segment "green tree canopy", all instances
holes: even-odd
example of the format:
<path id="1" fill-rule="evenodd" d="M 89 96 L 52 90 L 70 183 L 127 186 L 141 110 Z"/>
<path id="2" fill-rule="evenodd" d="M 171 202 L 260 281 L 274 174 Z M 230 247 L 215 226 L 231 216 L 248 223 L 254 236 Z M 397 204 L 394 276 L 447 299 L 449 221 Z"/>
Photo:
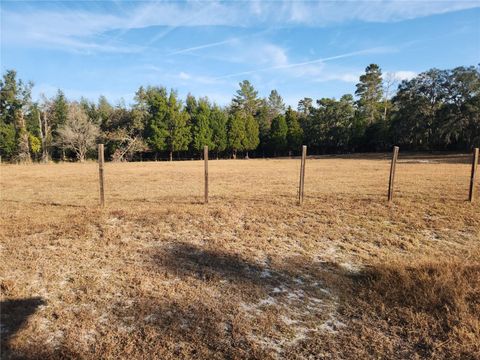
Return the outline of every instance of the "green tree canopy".
<path id="1" fill-rule="evenodd" d="M 288 128 L 285 116 L 281 115 L 280 114 L 272 120 L 270 139 L 272 147 L 275 153 L 284 151 L 287 147 L 288 142 L 287 141 Z"/>
<path id="2" fill-rule="evenodd" d="M 272 118 L 284 113 L 285 109 L 285 105 L 282 98 L 279 94 L 277 90 L 272 90 L 268 98 L 267 102 L 270 109 L 272 113 Z"/>
<path id="3" fill-rule="evenodd" d="M 197 109 L 192 113 L 191 124 L 192 122 L 192 135 L 193 139 L 192 146 L 195 151 L 202 151 L 205 145 L 210 147 L 211 149 L 213 144 L 212 139 L 212 129 L 210 125 L 210 120 L 211 114 L 210 105 L 207 98 L 203 98 L 198 101 Z"/>
<path id="4" fill-rule="evenodd" d="M 233 154 L 233 158 L 236 158 L 237 152 L 244 150 L 244 145 L 246 141 L 245 119 L 244 115 L 240 112 L 235 113 L 230 115 L 228 121 L 228 146 L 230 150 L 231 150 Z"/>
<path id="5" fill-rule="evenodd" d="M 351 129 L 354 121 L 355 109 L 352 95 L 345 95 L 339 100 L 332 98 L 323 98 L 317 101 L 318 108 L 312 107 L 308 116 L 306 123 L 306 127 L 304 130 L 307 134 L 307 144 L 313 147 L 324 151 L 338 148 L 343 150 L 348 146 L 351 134 Z"/>
<path id="6" fill-rule="evenodd" d="M 445 85 L 448 80 L 448 72 L 435 69 L 431 69 L 408 81 L 404 81 L 400 85 L 397 93 L 393 100 L 396 109 L 392 117 L 392 128 L 395 141 L 412 148 L 419 149 L 426 149 L 431 145 L 438 141 L 439 129 L 437 116 L 446 99 L 446 89 Z"/>
<path id="7" fill-rule="evenodd" d="M 17 80 L 17 74 L 15 70 L 7 70 L 0 81 L 0 121 L 4 124 L 15 124 L 15 111 L 20 110 L 25 111 L 31 100 L 31 90 L 34 84 L 30 82 L 26 84 L 21 80 Z"/>
<path id="8" fill-rule="evenodd" d="M 218 157 L 218 153 L 226 150 L 228 144 L 227 129 L 228 115 L 221 109 L 215 105 L 212 109 L 210 115 L 210 124 L 212 132 L 212 150 L 216 151 Z"/>
<path id="9" fill-rule="evenodd" d="M 240 84 L 239 82 L 240 89 L 236 91 L 236 94 L 232 100 L 231 108 L 232 112 L 236 112 L 241 111 L 246 115 L 250 115 L 254 116 L 256 113 L 260 104 L 260 100 L 258 98 L 258 93 L 250 83 L 248 80 L 243 80 Z"/>
<path id="10" fill-rule="evenodd" d="M 303 131 L 300 125 L 297 114 L 293 109 L 289 106 L 285 114 L 285 119 L 288 127 L 287 138 L 288 150 L 293 151 L 298 151 L 303 141 Z"/>
<path id="11" fill-rule="evenodd" d="M 187 112 L 182 110 L 182 105 L 178 98 L 177 93 L 171 89 L 168 101 L 168 112 L 166 118 L 166 122 L 168 131 L 168 135 L 166 139 L 170 160 L 172 160 L 173 152 L 188 150 L 188 147 L 191 140 L 190 126 L 189 121 L 189 116 Z"/>
<path id="12" fill-rule="evenodd" d="M 375 64 L 371 64 L 365 68 L 365 74 L 361 75 L 359 81 L 356 86 L 355 94 L 358 98 L 357 104 L 358 106 L 359 115 L 363 123 L 368 125 L 373 123 L 381 118 L 381 104 L 383 92 L 382 83 L 382 73 L 380 67 Z"/>
<path id="13" fill-rule="evenodd" d="M 144 109 L 147 118 L 146 121 L 147 125 L 145 128 L 145 137 L 148 145 L 156 152 L 167 150 L 168 145 L 166 140 L 169 136 L 169 130 L 167 120 L 168 105 L 167 90 L 163 87 L 147 87 L 145 90 L 142 86 L 136 93 L 137 109 Z"/>
<path id="14" fill-rule="evenodd" d="M 254 150 L 258 147 L 259 143 L 259 130 L 258 123 L 252 115 L 246 115 L 244 119 L 245 125 L 245 135 L 243 147 L 247 152 L 247 158 L 248 156 L 248 151 Z"/>
<path id="15" fill-rule="evenodd" d="M 122 102 L 114 106 L 102 95 L 96 103 L 83 98 L 78 102 L 70 102 L 60 89 L 53 98 L 41 97 L 36 103 L 31 100 L 31 84 L 18 79 L 15 70 L 6 70 L 0 80 L 0 153 L 5 160 L 30 161 L 32 154 L 36 160 L 60 159 L 72 153 L 65 151 L 67 144 L 62 141 L 61 130 L 67 125 L 70 105 L 79 106 L 90 122 L 99 125 L 101 131 L 98 139 L 106 144 L 107 158 L 120 161 L 142 157 L 146 159 L 167 154 L 172 158 L 174 152 L 187 151 L 189 156 L 199 152 L 205 144 L 219 155 L 227 150 L 235 155 L 238 151 L 247 152 L 256 150 L 256 154 L 266 156 L 285 151 L 298 151 L 302 143 L 310 146 L 309 152 L 382 151 L 390 148 L 392 144 L 400 145 L 403 149 L 422 150 L 468 150 L 480 144 L 480 70 L 479 66 L 461 67 L 446 70 L 430 69 L 397 85 L 396 78 L 389 73 L 383 78 L 379 65 L 371 64 L 360 77 L 355 91 L 356 101 L 348 94 L 338 99 L 324 98 L 314 101 L 309 97 L 301 98 L 297 112 L 290 107 L 285 111 L 283 99 L 275 89 L 262 99 L 248 80 L 242 81 L 229 106 L 223 108 L 211 105 L 207 99 L 188 94 L 184 105 L 175 92 L 159 86 L 139 87 L 131 107 Z M 41 147 L 41 157 L 37 155 L 39 150 L 39 139 Z"/>

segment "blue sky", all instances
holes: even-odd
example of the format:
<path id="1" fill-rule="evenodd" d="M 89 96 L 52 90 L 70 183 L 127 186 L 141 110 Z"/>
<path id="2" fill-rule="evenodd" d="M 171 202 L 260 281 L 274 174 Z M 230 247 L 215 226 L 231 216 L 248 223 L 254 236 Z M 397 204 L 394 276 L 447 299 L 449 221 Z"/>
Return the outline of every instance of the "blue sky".
<path id="1" fill-rule="evenodd" d="M 177 90 L 182 98 L 189 92 L 196 96 L 206 96 L 221 105 L 227 105 L 242 79 L 249 79 L 264 97 L 273 89 L 277 89 L 289 105 L 296 106 L 298 100 L 306 96 L 316 99 L 323 97 L 338 97 L 345 93 L 353 93 L 358 77 L 369 63 L 377 63 L 392 79 L 401 80 L 433 67 L 446 68 L 480 63 L 480 1 L 323 1 L 319 2 L 243 1 L 230 2 L 210 1 L 165 2 L 143 1 L 91 1 L 35 2 L 1 0 L 1 72 L 13 68 L 17 70 L 21 79 L 34 81 L 34 97 L 44 94 L 51 97 L 59 87 L 64 90 L 68 98 L 77 99 L 83 96 L 95 101 L 102 93 L 114 104 L 123 98 L 127 104 L 131 103 L 135 92 L 140 85 L 160 85 Z"/>

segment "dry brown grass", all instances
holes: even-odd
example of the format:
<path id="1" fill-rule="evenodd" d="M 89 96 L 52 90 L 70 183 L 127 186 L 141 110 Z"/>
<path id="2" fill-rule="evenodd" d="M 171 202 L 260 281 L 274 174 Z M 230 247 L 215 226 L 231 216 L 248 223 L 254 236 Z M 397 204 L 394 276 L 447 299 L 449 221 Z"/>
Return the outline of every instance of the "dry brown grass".
<path id="1" fill-rule="evenodd" d="M 1 165 L 1 249 L 0 276 L 2 296 L 2 358 L 156 358 L 163 359 L 194 358 L 222 359 L 315 358 L 480 358 L 480 201 L 472 205 L 467 201 L 469 166 L 462 157 L 420 156 L 405 158 L 397 166 L 395 204 L 386 204 L 389 161 L 385 156 L 357 157 L 325 157 L 307 160 L 305 205 L 301 208 L 295 205 L 299 160 L 210 161 L 210 204 L 203 205 L 203 162 L 106 164 L 106 209 L 98 209 L 97 165 L 93 163 L 19 166 Z"/>

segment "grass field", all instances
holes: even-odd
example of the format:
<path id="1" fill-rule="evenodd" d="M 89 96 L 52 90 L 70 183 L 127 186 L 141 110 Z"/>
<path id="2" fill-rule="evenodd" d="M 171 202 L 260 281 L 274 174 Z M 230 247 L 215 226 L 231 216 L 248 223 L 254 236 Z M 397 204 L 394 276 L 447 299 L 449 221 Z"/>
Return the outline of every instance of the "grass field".
<path id="1" fill-rule="evenodd" d="M 480 359 L 480 197 L 474 205 L 467 202 L 470 168 L 468 156 L 401 155 L 397 168 L 394 203 L 388 205 L 386 198 L 390 162 L 387 155 L 315 158 L 307 160 L 304 206 L 296 206 L 300 161 L 296 159 L 260 160 L 210 160 L 210 204 L 203 204 L 203 161 L 105 164 L 107 207 L 98 208 L 98 168 L 96 164 L 1 165 L 0 260 L 2 358 L 167 359 L 319 359 L 407 358 Z"/>

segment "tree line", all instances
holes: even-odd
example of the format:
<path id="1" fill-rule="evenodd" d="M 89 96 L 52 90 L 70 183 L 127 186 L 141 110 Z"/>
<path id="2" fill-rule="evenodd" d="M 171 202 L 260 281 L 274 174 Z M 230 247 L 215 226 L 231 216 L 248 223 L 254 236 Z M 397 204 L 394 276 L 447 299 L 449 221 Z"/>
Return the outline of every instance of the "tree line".
<path id="1" fill-rule="evenodd" d="M 82 162 L 90 156 L 95 157 L 95 143 L 105 143 L 107 160 L 120 161 L 182 157 L 199 157 L 205 144 L 218 157 L 280 156 L 297 154 L 302 144 L 308 145 L 310 153 L 339 153 L 389 150 L 394 143 L 408 150 L 448 150 L 465 151 L 480 144 L 480 67 L 470 66 L 444 70 L 431 69 L 398 84 L 395 78 L 388 74 L 384 77 L 378 64 L 370 64 L 359 78 L 354 95 L 346 94 L 339 98 L 323 98 L 316 100 L 306 97 L 299 101 L 297 109 L 286 107 L 282 98 L 276 90 L 272 90 L 267 98 L 261 98 L 249 80 L 242 81 L 228 106 L 221 107 L 204 97 L 197 98 L 189 94 L 183 102 L 175 91 L 159 86 L 140 87 L 136 93 L 133 104 L 127 107 L 124 102 L 113 105 L 102 95 L 96 103 L 83 98 L 78 101 L 69 101 L 60 89 L 51 99 L 44 96 L 33 102 L 31 95 L 33 84 L 18 79 L 15 70 L 7 70 L 0 81 L 0 154 L 5 161 L 24 162 L 74 159 Z"/>

